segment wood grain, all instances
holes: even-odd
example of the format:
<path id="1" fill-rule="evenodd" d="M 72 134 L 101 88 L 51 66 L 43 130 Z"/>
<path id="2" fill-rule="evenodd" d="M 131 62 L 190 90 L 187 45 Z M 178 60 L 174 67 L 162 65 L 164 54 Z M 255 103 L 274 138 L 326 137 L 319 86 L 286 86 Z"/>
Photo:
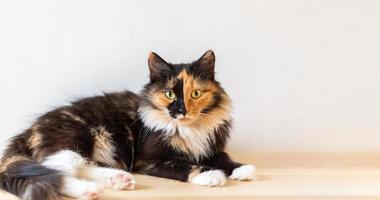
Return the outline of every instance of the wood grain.
<path id="1" fill-rule="evenodd" d="M 103 199 L 108 200 L 137 199 L 181 199 L 185 200 L 190 199 L 271 199 L 308 199 L 312 200 L 319 199 L 380 199 L 380 153 L 235 153 L 232 154 L 235 159 L 243 162 L 255 164 L 257 168 L 258 180 L 250 182 L 241 182 L 229 180 L 225 186 L 212 188 L 183 183 L 177 181 L 141 175 L 136 175 L 138 185 L 135 191 L 118 191 L 106 190 Z M 14 196 L 0 192 L 0 200 L 17 200 Z"/>

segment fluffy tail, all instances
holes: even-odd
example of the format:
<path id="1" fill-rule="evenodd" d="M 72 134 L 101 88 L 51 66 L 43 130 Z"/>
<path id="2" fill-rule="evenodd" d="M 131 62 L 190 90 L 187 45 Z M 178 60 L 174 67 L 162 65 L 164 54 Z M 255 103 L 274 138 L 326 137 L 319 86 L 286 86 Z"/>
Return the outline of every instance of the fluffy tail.
<path id="1" fill-rule="evenodd" d="M 33 139 L 31 136 L 31 130 L 27 130 L 26 132 L 14 137 L 7 148 L 5 149 L 3 158 L 1 159 L 0 168 L 0 189 L 4 190 L 18 196 L 24 200 L 61 200 L 59 192 L 62 184 L 62 176 L 59 171 L 48 168 L 39 164 L 31 158 L 32 152 L 30 144 L 33 144 Z"/>
<path id="2" fill-rule="evenodd" d="M 0 188 L 13 194 L 19 196 L 23 200 L 61 200 L 59 192 L 62 181 L 62 176 L 59 171 L 45 167 L 30 159 L 22 156 L 14 155 L 7 158 L 3 158 L 0 168 Z"/>

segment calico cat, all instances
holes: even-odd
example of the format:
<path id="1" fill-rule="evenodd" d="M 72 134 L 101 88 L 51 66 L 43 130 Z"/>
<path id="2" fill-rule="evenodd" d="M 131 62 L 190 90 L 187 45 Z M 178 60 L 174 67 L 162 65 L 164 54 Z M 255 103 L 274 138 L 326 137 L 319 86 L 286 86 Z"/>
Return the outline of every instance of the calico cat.
<path id="1" fill-rule="evenodd" d="M 149 56 L 148 61 L 150 80 L 139 95 L 129 92 L 107 93 L 103 95 L 79 100 L 68 106 L 58 108 L 43 115 L 28 129 L 13 138 L 2 158 L 0 168 L 0 188 L 14 194 L 25 200 L 56 200 L 61 199 L 60 195 L 92 200 L 99 199 L 103 187 L 119 190 L 135 189 L 136 180 L 129 172 L 134 172 L 208 186 L 219 186 L 224 184 L 227 177 L 238 180 L 253 180 L 255 169 L 253 165 L 245 165 L 232 161 L 224 151 L 232 123 L 230 114 L 231 100 L 214 76 L 215 55 L 210 49 L 198 60 L 189 64 L 169 64 L 153 52 Z"/>

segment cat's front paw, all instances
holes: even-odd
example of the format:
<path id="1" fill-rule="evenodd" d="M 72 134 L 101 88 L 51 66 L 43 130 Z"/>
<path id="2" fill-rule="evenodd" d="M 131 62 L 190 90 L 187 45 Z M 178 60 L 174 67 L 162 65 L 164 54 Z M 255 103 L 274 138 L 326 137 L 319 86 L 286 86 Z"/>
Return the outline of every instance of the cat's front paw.
<path id="1" fill-rule="evenodd" d="M 206 186 L 219 186 L 224 185 L 226 181 L 226 177 L 223 171 L 219 170 L 209 170 L 211 171 L 206 171 L 199 174 L 190 180 L 191 183 Z"/>
<path id="2" fill-rule="evenodd" d="M 231 179 L 243 181 L 246 181 L 255 179 L 255 174 L 256 170 L 254 166 L 252 165 L 243 165 L 239 167 L 234 169 L 232 173 L 229 177 Z"/>

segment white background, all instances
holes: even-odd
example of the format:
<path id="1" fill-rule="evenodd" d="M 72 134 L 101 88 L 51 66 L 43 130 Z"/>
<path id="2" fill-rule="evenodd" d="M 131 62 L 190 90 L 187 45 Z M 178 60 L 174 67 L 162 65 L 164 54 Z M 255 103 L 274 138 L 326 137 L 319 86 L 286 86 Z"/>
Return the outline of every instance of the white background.
<path id="1" fill-rule="evenodd" d="M 233 132 L 230 147 L 235 150 L 262 151 L 380 151 L 380 1 L 316 1 L 289 0 L 265 1 L 209 1 L 205 0 L 191 1 L 125 1 L 35 0 L 13 1 L 0 1 L 0 147 L 4 147 L 6 140 L 24 129 L 40 114 L 50 109 L 81 97 L 125 89 L 137 91 L 148 81 L 147 56 L 149 51 L 154 51 L 170 62 L 189 62 L 199 57 L 208 49 L 213 49 L 217 57 L 217 76 L 234 101 L 235 128 Z"/>

